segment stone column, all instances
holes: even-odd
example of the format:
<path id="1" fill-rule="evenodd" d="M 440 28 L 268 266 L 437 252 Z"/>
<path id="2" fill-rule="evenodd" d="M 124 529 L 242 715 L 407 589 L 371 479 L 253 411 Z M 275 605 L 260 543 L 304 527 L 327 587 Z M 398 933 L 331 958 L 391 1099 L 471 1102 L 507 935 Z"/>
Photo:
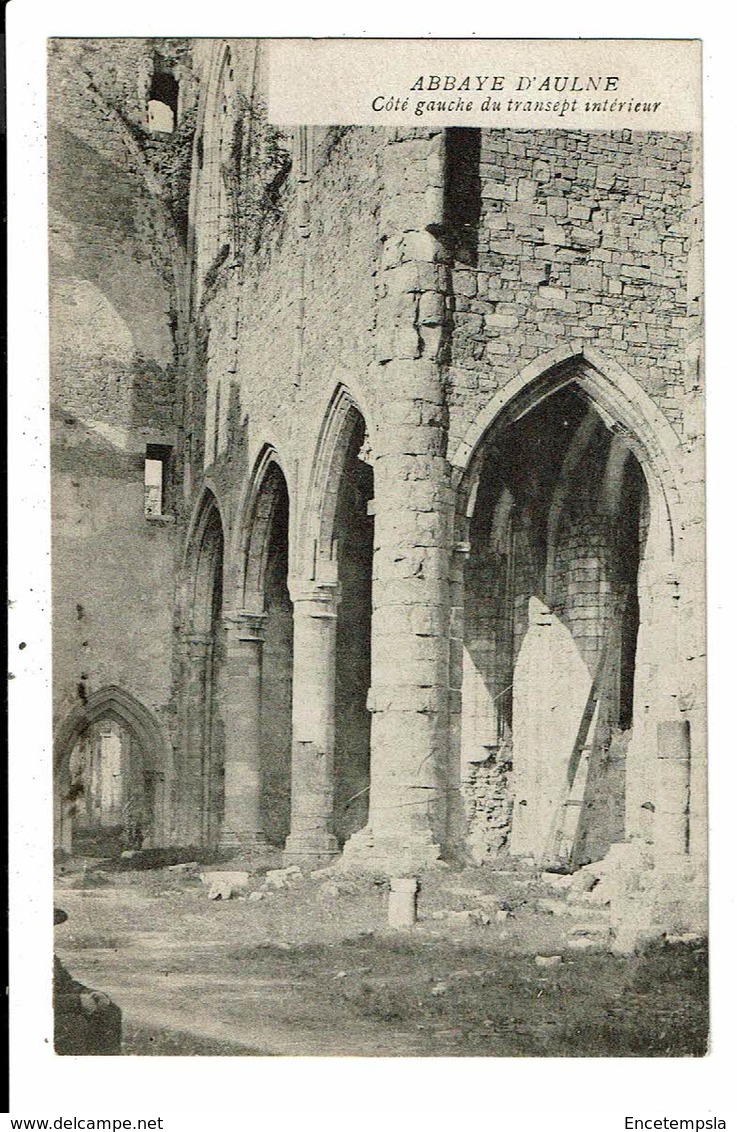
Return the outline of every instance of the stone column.
<path id="1" fill-rule="evenodd" d="M 292 757 L 291 828 L 285 846 L 285 861 L 317 866 L 333 858 L 338 852 L 337 842 L 331 830 L 333 817 L 334 763 L 335 660 L 338 593 L 338 583 L 309 582 L 290 586 L 294 612 L 293 669 L 293 724 Z"/>
<path id="2" fill-rule="evenodd" d="M 447 842 L 449 626 L 449 516 L 452 498 L 446 449 L 448 420 L 442 374 L 448 319 L 449 272 L 444 246 L 433 232 L 442 230 L 443 206 L 444 135 L 442 131 L 401 129 L 390 132 L 383 156 L 384 193 L 381 213 L 382 261 L 377 284 L 378 296 L 373 387 L 382 399 L 376 410 L 382 425 L 373 438 L 375 533 L 372 639 L 372 681 L 368 706 L 372 713 L 370 805 L 368 826 L 349 841 L 344 855 L 393 868 L 414 868 L 438 859 Z"/>
<path id="3" fill-rule="evenodd" d="M 207 843 L 209 778 L 208 691 L 212 649 L 212 636 L 206 633 L 192 632 L 185 635 L 185 672 L 184 676 L 185 728 L 177 820 L 178 839 L 185 845 L 203 845 Z"/>
<path id="4" fill-rule="evenodd" d="M 463 793 L 469 770 L 468 764 L 463 757 L 463 687 L 464 665 L 465 571 L 471 544 L 466 540 L 455 542 L 452 554 L 449 593 L 450 610 L 449 629 L 449 722 L 448 727 L 449 743 L 448 788 L 448 847 L 451 854 L 461 861 L 465 858 L 468 835 L 468 825 Z"/>
<path id="5" fill-rule="evenodd" d="M 235 611 L 222 614 L 226 631 L 227 660 L 223 701 L 225 736 L 225 795 L 224 814 L 220 842 L 222 848 L 251 848 L 265 840 L 261 825 L 261 757 L 260 740 L 261 718 L 262 654 L 266 614 L 243 611 Z"/>

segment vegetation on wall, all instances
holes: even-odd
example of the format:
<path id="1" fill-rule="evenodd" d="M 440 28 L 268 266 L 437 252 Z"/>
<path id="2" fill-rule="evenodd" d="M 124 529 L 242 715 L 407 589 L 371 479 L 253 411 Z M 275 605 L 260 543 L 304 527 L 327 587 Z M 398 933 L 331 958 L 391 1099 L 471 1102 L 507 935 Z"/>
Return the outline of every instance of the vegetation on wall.
<path id="1" fill-rule="evenodd" d="M 237 257 L 261 247 L 267 234 L 283 216 L 285 192 L 292 163 L 290 139 L 284 132 L 268 122 L 264 104 L 258 99 L 252 100 L 240 92 L 235 98 L 233 131 L 229 156 L 222 166 L 222 175 L 228 198 L 232 250 Z"/>

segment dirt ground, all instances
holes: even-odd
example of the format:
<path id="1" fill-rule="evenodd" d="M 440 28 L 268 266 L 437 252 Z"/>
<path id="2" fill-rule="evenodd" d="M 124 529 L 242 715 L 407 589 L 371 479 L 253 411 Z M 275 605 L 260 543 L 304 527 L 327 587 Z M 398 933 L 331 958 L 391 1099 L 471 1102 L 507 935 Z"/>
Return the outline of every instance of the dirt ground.
<path id="1" fill-rule="evenodd" d="M 67 861 L 58 869 L 56 903 L 68 913 L 68 921 L 56 929 L 56 951 L 70 973 L 88 986 L 107 992 L 123 1009 L 125 1055 L 562 1056 L 701 1056 L 706 1052 L 708 1027 L 707 955 L 704 941 L 658 942 L 641 956 L 611 956 L 596 930 L 572 932 L 570 916 L 539 874 L 520 866 L 432 870 L 421 876 L 417 925 L 404 931 L 391 930 L 387 922 L 388 882 L 380 876 L 274 874 L 277 856 L 214 865 L 126 867 L 137 862 Z M 227 899 L 210 899 L 209 871 L 247 869 L 250 878 Z"/>

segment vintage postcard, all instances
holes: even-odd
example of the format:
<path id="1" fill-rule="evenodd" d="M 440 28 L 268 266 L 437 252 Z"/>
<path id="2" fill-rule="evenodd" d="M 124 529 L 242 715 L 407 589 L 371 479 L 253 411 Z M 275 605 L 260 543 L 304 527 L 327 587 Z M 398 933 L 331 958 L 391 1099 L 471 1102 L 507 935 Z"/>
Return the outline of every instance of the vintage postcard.
<path id="1" fill-rule="evenodd" d="M 709 1044 L 701 44 L 694 40 L 379 40 L 52 36 L 47 43 L 47 121 L 52 674 L 48 773 L 53 802 L 54 942 L 53 1039 L 56 1057 L 244 1058 L 704 1058 Z"/>

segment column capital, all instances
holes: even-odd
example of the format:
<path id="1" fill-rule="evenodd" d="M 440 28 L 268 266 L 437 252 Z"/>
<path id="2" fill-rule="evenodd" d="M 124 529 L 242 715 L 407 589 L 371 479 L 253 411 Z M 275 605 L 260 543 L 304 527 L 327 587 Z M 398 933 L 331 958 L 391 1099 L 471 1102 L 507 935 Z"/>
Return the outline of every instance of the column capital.
<path id="1" fill-rule="evenodd" d="M 191 659 L 205 659 L 208 655 L 211 649 L 213 641 L 212 635 L 208 633 L 191 631 L 183 633 L 182 638 L 187 656 Z"/>
<path id="2" fill-rule="evenodd" d="M 295 608 L 295 613 L 318 618 L 337 618 L 337 608 L 341 598 L 340 586 L 337 581 L 321 581 L 300 579 L 289 583 L 290 596 Z"/>
<path id="3" fill-rule="evenodd" d="M 251 641 L 262 642 L 264 638 L 264 631 L 268 616 L 264 611 L 257 612 L 246 610 L 229 610 L 222 613 L 222 622 L 228 634 L 228 640 L 233 639 L 244 642 Z"/>

